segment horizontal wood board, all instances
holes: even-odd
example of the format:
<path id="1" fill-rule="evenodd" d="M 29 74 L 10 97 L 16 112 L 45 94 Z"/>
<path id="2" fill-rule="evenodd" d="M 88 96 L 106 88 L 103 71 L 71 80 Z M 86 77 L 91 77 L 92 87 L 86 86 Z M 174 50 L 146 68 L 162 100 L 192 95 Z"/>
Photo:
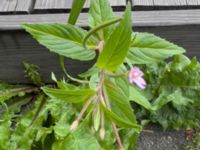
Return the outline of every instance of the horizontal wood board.
<path id="1" fill-rule="evenodd" d="M 33 0 L 0 0 L 0 12 L 29 12 L 31 8 L 31 7 L 33 4 Z"/>
<path id="2" fill-rule="evenodd" d="M 51 72 L 55 72 L 58 77 L 63 77 L 58 63 L 58 57 L 54 53 L 50 53 L 47 49 L 40 45 L 29 35 L 23 31 L 1 31 L 0 34 L 0 80 L 6 81 L 10 83 L 29 83 L 31 82 L 24 78 L 23 67 L 22 62 L 25 61 L 41 66 L 41 72 L 46 83 L 50 83 L 52 82 L 50 78 Z M 187 55 L 191 57 L 196 56 L 200 60 L 200 26 L 190 25 L 186 26 L 173 26 L 163 27 L 159 26 L 155 27 L 134 27 L 134 31 L 138 31 L 154 33 L 183 47 L 187 49 Z M 80 62 L 69 59 L 66 62 L 66 66 L 70 74 L 75 75 L 84 71 L 88 68 L 94 63 L 90 62 Z"/>
<path id="3" fill-rule="evenodd" d="M 133 26 L 164 26 L 185 25 L 200 25 L 200 10 L 164 10 L 160 11 L 136 11 L 132 13 Z M 32 15 L 0 15 L 0 30 L 6 30 L 21 29 L 20 25 L 24 23 L 50 23 L 54 22 L 65 23 L 69 15 L 70 14 L 36 14 Z M 78 25 L 81 26 L 87 26 L 88 14 L 86 13 L 82 13 L 79 18 Z M 121 12 L 116 12 L 114 13 L 118 16 L 122 16 L 124 14 Z"/>
<path id="4" fill-rule="evenodd" d="M 36 0 L 36 2 L 34 8 L 35 10 L 42 9 L 42 10 L 49 9 L 70 9 L 72 4 L 73 0 Z M 126 0 L 110 0 L 111 7 L 112 6 L 125 6 L 126 4 Z M 90 0 L 86 0 L 86 2 L 84 8 L 89 8 L 90 2 Z"/>
<path id="5" fill-rule="evenodd" d="M 59 10 L 69 10 L 71 7 L 73 0 L 1 0 L 0 3 L 0 13 L 11 13 L 9 12 L 16 13 L 20 12 L 29 13 L 34 13 L 39 11 L 39 12 L 43 13 L 47 10 L 54 10 L 54 13 L 59 12 L 61 11 Z M 132 0 L 133 6 L 139 6 L 144 7 L 143 10 L 150 8 L 161 9 L 159 8 L 163 6 L 166 7 L 171 7 L 182 8 L 184 5 L 184 8 L 190 8 L 191 6 L 195 6 L 200 8 L 200 0 Z M 117 6 L 118 7 L 125 6 L 126 4 L 126 0 L 110 0 L 111 5 L 115 7 Z M 87 0 L 85 5 L 84 8 L 89 8 L 89 6 L 90 0 Z"/>

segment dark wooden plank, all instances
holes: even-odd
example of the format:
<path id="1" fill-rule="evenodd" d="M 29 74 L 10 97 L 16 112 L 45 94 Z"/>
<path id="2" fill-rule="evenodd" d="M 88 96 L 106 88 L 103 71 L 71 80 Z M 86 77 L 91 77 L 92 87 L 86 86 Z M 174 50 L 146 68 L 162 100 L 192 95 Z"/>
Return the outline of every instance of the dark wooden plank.
<path id="1" fill-rule="evenodd" d="M 1 0 L 0 3 L 0 12 L 27 12 L 29 11 L 32 4 L 32 0 Z"/>
<path id="2" fill-rule="evenodd" d="M 36 0 L 35 6 L 34 8 L 35 10 L 56 9 L 70 9 L 72 4 L 73 0 L 58 0 L 60 1 L 56 0 Z M 125 6 L 126 4 L 126 0 L 110 0 L 111 5 L 114 6 Z M 89 8 L 90 2 L 90 0 L 87 0 L 85 5 L 84 8 Z"/>
<path id="3" fill-rule="evenodd" d="M 30 83 L 22 77 L 24 76 L 23 69 L 22 61 L 27 61 L 38 65 L 41 67 L 41 71 L 44 78 L 47 83 L 51 82 L 50 76 L 51 72 L 55 72 L 57 76 L 62 77 L 58 62 L 58 57 L 52 53 L 50 53 L 47 49 L 40 45 L 29 35 L 23 31 L 1 31 L 0 34 L 0 80 L 7 81 L 11 83 Z M 134 27 L 134 31 L 150 32 L 160 36 L 178 44 L 178 45 L 182 46 L 188 50 L 188 56 L 192 57 L 196 55 L 200 60 L 199 48 L 200 50 L 200 26 L 196 26 L 190 25 L 192 26 L 183 26 L 159 27 L 161 26 L 153 27 Z M 92 65 L 92 63 L 72 61 L 69 58 L 66 62 L 67 67 L 70 73 L 70 74 L 74 75 L 78 73 L 82 72 Z"/>
<path id="4" fill-rule="evenodd" d="M 132 15 L 133 19 L 133 25 L 136 26 L 164 26 L 185 25 L 200 25 L 200 10 L 165 10 L 161 11 L 134 11 Z M 42 23 L 47 22 L 49 23 L 54 22 L 58 22 L 65 23 L 67 18 L 69 14 L 46 14 L 38 15 L 40 14 L 36 14 L 34 15 L 22 15 L 18 16 L 16 15 L 0 16 L 0 30 L 19 29 L 21 29 L 20 25 L 24 23 Z M 84 13 L 80 15 L 78 23 L 79 26 L 84 26 L 88 25 L 84 22 L 87 22 L 88 18 L 87 14 L 85 13 Z M 122 16 L 123 12 L 116 12 L 114 13 L 118 16 Z"/>
<path id="5" fill-rule="evenodd" d="M 41 72 L 44 78 L 45 82 L 47 82 L 47 83 L 51 81 L 50 76 L 51 76 L 51 72 L 55 72 L 59 77 L 62 77 L 62 74 L 60 70 L 58 61 L 58 57 L 52 53 L 50 53 L 47 49 L 40 45 L 34 40 L 33 41 L 32 37 L 23 31 L 15 31 L 17 32 L 10 31 L 6 31 L 4 32 L 0 32 L 0 72 L 1 72 L 0 76 L 0 80 L 2 80 L 7 81 L 13 83 L 26 83 L 30 82 L 26 79 L 24 79 L 23 65 L 22 62 L 25 61 L 39 65 L 41 68 Z M 70 74 L 74 75 L 81 72 L 85 71 L 91 65 L 91 61 L 90 63 L 86 62 L 80 62 L 82 63 L 69 59 L 66 62 L 67 68 Z"/>

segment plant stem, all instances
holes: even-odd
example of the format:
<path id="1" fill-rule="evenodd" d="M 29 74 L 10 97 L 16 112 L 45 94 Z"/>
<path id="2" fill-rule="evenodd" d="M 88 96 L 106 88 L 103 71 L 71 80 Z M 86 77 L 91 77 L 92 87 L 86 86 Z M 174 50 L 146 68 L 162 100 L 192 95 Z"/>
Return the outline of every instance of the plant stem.
<path id="1" fill-rule="evenodd" d="M 102 93 L 104 78 L 104 70 L 101 70 L 100 73 L 100 80 L 97 87 L 97 93 L 98 97 L 97 95 L 97 99 L 96 103 L 98 104 L 100 101 L 102 97 Z"/>
<path id="2" fill-rule="evenodd" d="M 114 131 L 116 138 L 118 144 L 120 148 L 120 150 L 124 150 L 124 148 L 121 141 L 118 131 L 118 130 L 115 123 L 112 122 L 112 127 Z"/>
<path id="3" fill-rule="evenodd" d="M 36 120 L 39 115 L 39 113 L 40 113 L 48 98 L 47 96 L 44 96 L 35 114 L 29 126 L 29 127 L 33 127 L 32 126 Z"/>
<path id="4" fill-rule="evenodd" d="M 112 126 L 116 139 L 118 144 L 120 148 L 120 150 L 124 150 L 124 148 L 120 138 L 116 124 L 112 121 Z M 108 99 L 107 93 L 105 91 L 103 92 L 104 100 L 105 104 L 108 109 L 111 110 L 111 109 Z"/>
<path id="5" fill-rule="evenodd" d="M 94 99 L 94 96 L 91 96 L 87 102 L 86 102 L 81 111 L 76 119 L 72 124 L 70 128 L 71 131 L 74 131 L 77 127 L 84 114 L 91 103 Z"/>
<path id="6" fill-rule="evenodd" d="M 12 89 L 10 89 L 10 92 L 14 93 L 23 92 L 29 93 L 34 92 L 39 92 L 39 88 L 38 87 L 30 86 L 23 86 L 25 87 L 20 87 Z"/>
<path id="7" fill-rule="evenodd" d="M 107 75 L 111 77 L 121 77 L 129 75 L 128 74 L 128 72 L 123 73 L 119 74 L 115 74 L 107 72 L 106 73 Z"/>
<path id="8" fill-rule="evenodd" d="M 59 57 L 60 65 L 60 66 L 62 70 L 67 77 L 68 78 L 72 81 L 77 82 L 82 84 L 86 84 L 84 83 L 88 84 L 90 82 L 83 80 L 77 79 L 68 74 L 68 73 L 64 65 L 64 57 L 62 56 Z"/>
<path id="9" fill-rule="evenodd" d="M 78 116 L 76 120 L 79 121 L 80 121 L 82 117 L 91 103 L 93 101 L 94 97 L 93 95 L 91 98 L 90 96 L 90 99 L 86 102 Z"/>

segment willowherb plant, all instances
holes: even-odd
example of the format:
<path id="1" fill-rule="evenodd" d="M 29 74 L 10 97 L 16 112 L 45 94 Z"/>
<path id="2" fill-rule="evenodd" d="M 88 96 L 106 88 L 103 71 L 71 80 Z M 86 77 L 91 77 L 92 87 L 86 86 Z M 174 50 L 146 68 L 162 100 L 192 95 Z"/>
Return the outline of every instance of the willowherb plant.
<path id="1" fill-rule="evenodd" d="M 78 149 L 69 144 L 72 139 L 78 135 L 81 139 L 81 132 L 78 128 L 87 125 L 91 132 L 90 136 L 96 137 L 97 141 L 93 146 L 83 145 L 82 149 L 116 149 L 116 142 L 121 150 L 128 149 L 133 150 L 135 146 L 134 139 L 142 129 L 137 123 L 134 113 L 129 101 L 133 101 L 147 109 L 152 109 L 151 104 L 146 100 L 139 97 L 140 90 L 144 90 L 147 84 L 143 77 L 143 72 L 134 65 L 141 64 L 148 64 L 155 63 L 174 55 L 183 53 L 184 49 L 151 34 L 134 32 L 132 30 L 132 15 L 130 3 L 128 4 L 122 17 L 115 16 L 109 3 L 108 0 L 91 0 L 89 12 L 89 24 L 90 30 L 88 31 L 74 25 L 79 14 L 84 2 L 80 3 L 75 0 L 73 6 L 69 21 L 65 24 L 56 23 L 46 24 L 24 24 L 23 28 L 33 36 L 38 42 L 46 47 L 52 52 L 54 52 L 61 56 L 60 58 L 61 66 L 67 77 L 72 81 L 77 82 L 75 86 L 64 81 L 57 81 L 53 74 L 53 79 L 57 84 L 58 88 L 43 87 L 42 89 L 50 98 L 60 100 L 73 105 L 80 111 L 74 118 L 69 128 L 69 132 L 64 139 L 57 143 L 55 147 L 58 149 L 66 148 L 67 145 L 69 149 Z M 97 58 L 94 66 L 84 73 L 80 74 L 78 79 L 70 76 L 67 72 L 64 66 L 64 56 L 73 59 L 81 61 L 88 61 Z M 115 135 L 114 141 L 112 136 Z"/>

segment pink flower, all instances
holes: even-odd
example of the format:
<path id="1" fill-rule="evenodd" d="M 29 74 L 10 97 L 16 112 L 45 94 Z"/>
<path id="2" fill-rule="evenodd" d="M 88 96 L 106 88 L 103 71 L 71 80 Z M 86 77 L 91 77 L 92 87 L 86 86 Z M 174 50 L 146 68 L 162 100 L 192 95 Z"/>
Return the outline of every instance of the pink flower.
<path id="1" fill-rule="evenodd" d="M 146 83 L 144 79 L 143 80 L 143 75 L 144 75 L 142 71 L 137 67 L 133 67 L 133 69 L 132 67 L 129 73 L 129 82 L 131 83 L 135 83 L 139 88 L 144 89 L 146 88 Z"/>

